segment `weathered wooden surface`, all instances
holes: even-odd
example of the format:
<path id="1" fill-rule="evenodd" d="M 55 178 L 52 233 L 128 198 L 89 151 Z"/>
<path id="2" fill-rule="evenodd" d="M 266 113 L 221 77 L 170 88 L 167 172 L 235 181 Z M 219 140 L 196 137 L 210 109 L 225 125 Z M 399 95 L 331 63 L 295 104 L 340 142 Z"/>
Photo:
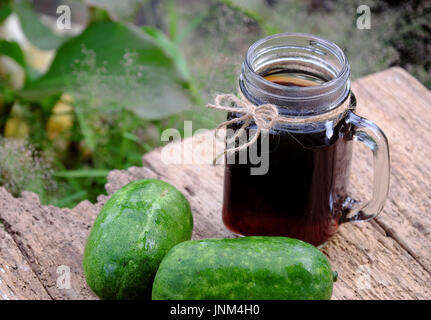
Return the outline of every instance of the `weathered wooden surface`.
<path id="1" fill-rule="evenodd" d="M 333 299 L 431 299 L 431 134 L 431 93 L 403 70 L 397 67 L 357 80 L 352 86 L 358 100 L 358 113 L 376 122 L 386 133 L 390 142 L 392 165 L 390 195 L 382 214 L 372 222 L 343 224 L 336 235 L 323 249 L 334 269 L 338 271 L 339 278 L 334 287 Z M 100 196 L 97 204 L 82 203 L 72 210 L 41 206 L 34 194 L 25 193 L 22 198 L 16 199 L 0 188 L 0 252 L 0 299 L 91 299 L 96 298 L 86 286 L 81 267 L 84 244 L 90 228 L 98 212 L 108 197 Z M 130 181 L 150 177 L 156 177 L 168 181 L 184 192 L 192 206 L 195 222 L 193 238 L 220 237 L 233 236 L 222 226 L 221 213 L 223 166 L 209 166 L 213 153 L 211 132 L 146 154 L 143 159 L 144 167 L 111 172 L 106 187 L 108 195 Z M 371 153 L 358 144 L 355 148 L 351 184 L 352 193 L 360 200 L 369 195 L 371 176 Z M 194 153 L 193 164 L 165 164 L 163 160 L 181 160 L 184 150 L 190 150 L 192 142 Z M 58 269 L 61 265 L 70 268 L 70 289 L 58 284 L 61 274 Z"/>
<path id="2" fill-rule="evenodd" d="M 36 275 L 31 268 L 14 241 L 11 235 L 4 230 L 4 226 L 0 225 L 0 299 L 5 300 L 34 299 L 50 299 L 50 297 Z"/>
<path id="3" fill-rule="evenodd" d="M 353 84 L 353 89 L 359 100 L 358 109 L 360 114 L 376 122 L 385 132 L 390 142 L 391 160 L 391 184 L 389 197 L 383 212 L 376 220 L 379 225 L 420 263 L 431 274 L 431 93 L 415 79 L 403 70 L 399 68 L 393 68 L 385 72 L 363 78 Z M 357 174 L 360 178 L 370 172 L 371 158 L 368 153 L 357 152 L 353 171 L 357 170 Z M 365 190 L 365 182 L 372 179 L 356 179 L 353 183 L 357 191 Z M 431 289 L 431 283 L 427 284 Z"/>

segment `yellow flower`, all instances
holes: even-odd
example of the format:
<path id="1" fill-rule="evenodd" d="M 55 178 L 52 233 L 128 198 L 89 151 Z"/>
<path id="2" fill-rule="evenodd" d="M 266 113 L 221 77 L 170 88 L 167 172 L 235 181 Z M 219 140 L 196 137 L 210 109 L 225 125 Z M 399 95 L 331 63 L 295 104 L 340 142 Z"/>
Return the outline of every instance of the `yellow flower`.
<path id="1" fill-rule="evenodd" d="M 63 95 L 53 108 L 52 114 L 48 120 L 46 126 L 47 134 L 49 139 L 52 140 L 56 138 L 60 133 L 68 131 L 72 128 L 74 119 L 73 114 L 73 108 L 70 103 L 72 102 L 71 96 L 67 94 L 63 94 Z"/>
<path id="2" fill-rule="evenodd" d="M 6 123 L 4 131 L 4 136 L 6 137 L 21 138 L 23 139 L 28 137 L 30 132 L 30 128 L 28 124 L 25 120 L 15 116 L 10 118 L 9 118 Z"/>

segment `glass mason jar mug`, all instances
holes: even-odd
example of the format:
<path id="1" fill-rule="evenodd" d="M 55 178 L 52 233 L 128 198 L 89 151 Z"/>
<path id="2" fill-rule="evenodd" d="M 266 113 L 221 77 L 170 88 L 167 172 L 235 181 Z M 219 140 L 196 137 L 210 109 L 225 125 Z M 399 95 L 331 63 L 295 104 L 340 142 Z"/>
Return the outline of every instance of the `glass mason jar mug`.
<path id="1" fill-rule="evenodd" d="M 297 238 L 315 245 L 323 245 L 335 232 L 341 222 L 368 220 L 379 214 L 387 196 L 389 184 L 389 148 L 385 135 L 374 123 L 355 114 L 356 101 L 350 87 L 350 66 L 344 52 L 334 43 L 313 35 L 294 33 L 282 33 L 259 40 L 250 47 L 246 55 L 239 81 L 239 87 L 244 99 L 254 105 L 271 104 L 277 107 L 279 116 L 296 120 L 274 123 L 267 136 L 269 165 L 266 174 L 251 174 L 250 168 L 257 167 L 249 160 L 243 165 L 234 160 L 238 152 L 226 157 L 223 209 L 223 221 L 227 228 L 238 235 L 276 235 Z M 372 150 L 374 159 L 374 183 L 372 200 L 365 202 L 353 201 L 347 193 L 353 141 L 362 142 Z M 242 121 L 228 124 L 228 140 L 242 125 Z M 252 122 L 244 129 L 249 138 L 256 128 L 256 123 Z M 264 138 L 260 135 L 255 144 L 247 148 L 257 148 L 258 153 Z M 241 113 L 229 112 L 228 120 L 242 117 Z"/>

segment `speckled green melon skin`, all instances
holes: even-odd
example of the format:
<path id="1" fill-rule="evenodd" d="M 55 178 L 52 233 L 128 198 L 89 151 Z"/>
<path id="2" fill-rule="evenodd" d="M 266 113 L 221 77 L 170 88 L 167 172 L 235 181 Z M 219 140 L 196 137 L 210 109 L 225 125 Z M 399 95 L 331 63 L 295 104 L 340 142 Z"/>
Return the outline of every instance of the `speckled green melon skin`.
<path id="1" fill-rule="evenodd" d="M 167 252 L 177 244 L 190 239 L 193 225 L 193 221 L 189 203 L 182 193 L 166 182 L 154 179 L 147 179 L 132 182 L 118 190 L 107 202 L 99 214 L 94 224 L 86 244 L 83 261 L 83 265 L 87 283 L 92 290 L 102 299 L 151 299 L 151 285 L 160 263 Z"/>
<path id="2" fill-rule="evenodd" d="M 153 284 L 152 299 L 157 300 L 208 300 L 212 299 L 225 300 L 234 299 L 238 300 L 271 299 L 277 300 L 292 299 L 331 299 L 333 284 L 333 275 L 329 262 L 323 254 L 313 246 L 299 240 L 283 237 L 244 237 L 233 239 L 215 239 L 186 241 L 174 247 L 164 258 L 157 273 Z"/>

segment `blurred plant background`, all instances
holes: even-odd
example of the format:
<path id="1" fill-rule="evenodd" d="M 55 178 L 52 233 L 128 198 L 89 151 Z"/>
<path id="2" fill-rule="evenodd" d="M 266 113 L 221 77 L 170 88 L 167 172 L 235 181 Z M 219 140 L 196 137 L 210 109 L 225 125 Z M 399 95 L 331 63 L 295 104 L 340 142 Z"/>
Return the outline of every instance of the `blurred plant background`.
<path id="1" fill-rule="evenodd" d="M 225 117 L 204 107 L 216 92 L 235 92 L 241 63 L 246 50 L 251 43 L 268 34 L 290 31 L 313 33 L 329 39 L 343 47 L 352 63 L 352 79 L 396 65 L 404 67 L 426 86 L 431 89 L 431 1 L 278 0 L 83 0 L 79 1 L 33 0 L 0 0 L 0 184 L 17 196 L 24 190 L 36 191 L 43 202 L 63 207 L 72 207 L 85 198 L 95 202 L 96 196 L 103 193 L 107 174 L 111 170 L 141 165 L 141 155 L 161 145 L 160 134 L 164 129 L 174 127 L 181 131 L 185 120 L 193 120 L 193 129 L 213 127 Z M 59 30 L 56 25 L 58 5 L 67 4 L 71 8 L 72 26 L 71 30 Z M 356 29 L 357 7 L 364 4 L 371 8 L 371 30 Z"/>

